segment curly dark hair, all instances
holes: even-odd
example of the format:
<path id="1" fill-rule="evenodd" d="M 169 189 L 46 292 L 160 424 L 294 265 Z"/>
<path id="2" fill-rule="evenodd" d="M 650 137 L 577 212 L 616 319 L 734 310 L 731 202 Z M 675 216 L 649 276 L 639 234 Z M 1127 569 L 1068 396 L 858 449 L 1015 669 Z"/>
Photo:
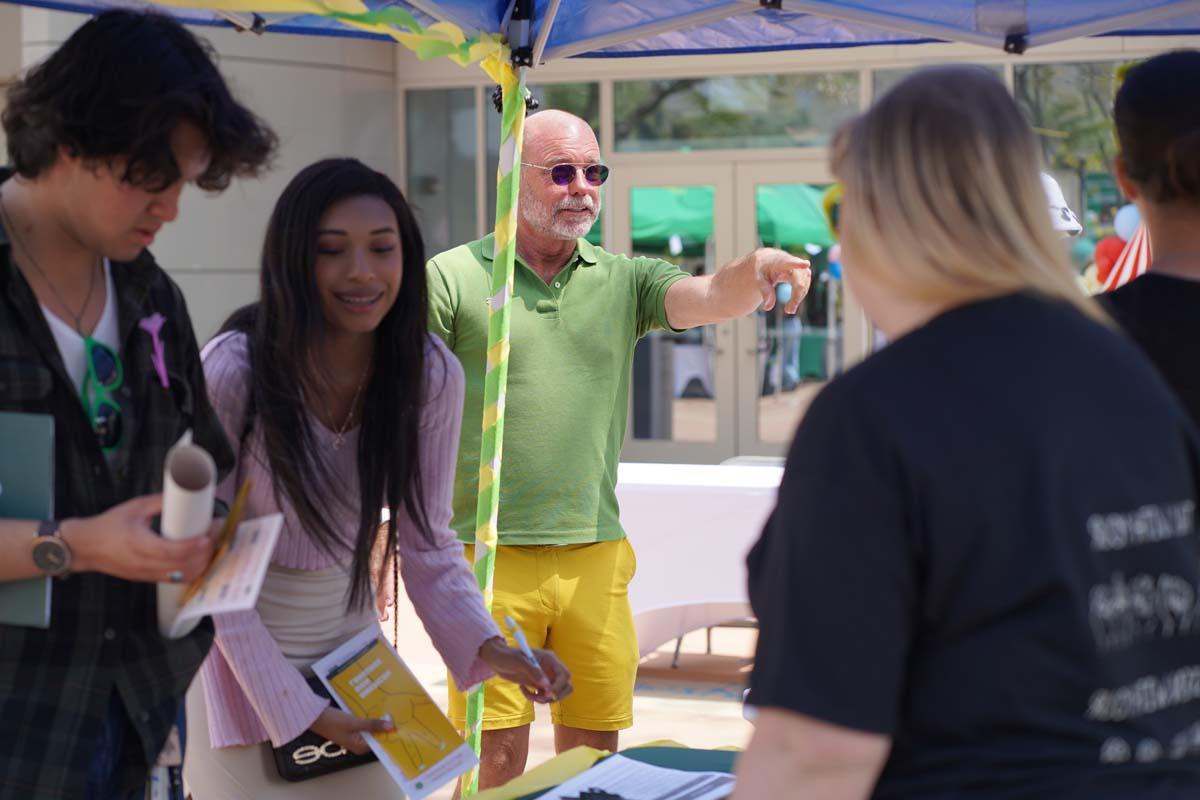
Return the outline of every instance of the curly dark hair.
<path id="1" fill-rule="evenodd" d="M 18 174 L 34 179 L 54 165 L 61 149 L 88 162 L 103 163 L 124 158 L 124 181 L 150 191 L 162 191 L 181 176 L 171 148 L 171 135 L 180 123 L 194 124 L 205 137 L 211 159 L 208 167 L 195 183 L 207 191 L 225 190 L 234 176 L 254 176 L 268 165 L 278 140 L 266 123 L 235 100 L 215 64 L 212 48 L 170 17 L 152 12 L 109 10 L 85 22 L 57 51 L 9 88 L 7 105 L 0 119 L 6 132 L 9 157 Z"/>
<path id="2" fill-rule="evenodd" d="M 1132 68 L 1119 89 L 1114 102 L 1114 118 L 1122 158 L 1128 174 L 1150 201 L 1160 203 L 1183 202 L 1193 204 L 1200 203 L 1200 50 L 1179 50 L 1158 55 Z"/>

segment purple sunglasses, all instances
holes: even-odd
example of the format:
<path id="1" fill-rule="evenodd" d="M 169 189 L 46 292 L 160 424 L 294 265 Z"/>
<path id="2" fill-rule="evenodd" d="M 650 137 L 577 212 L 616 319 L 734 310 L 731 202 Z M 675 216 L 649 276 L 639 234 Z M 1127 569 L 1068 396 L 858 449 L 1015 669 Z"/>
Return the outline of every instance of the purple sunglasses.
<path id="1" fill-rule="evenodd" d="M 522 165 L 548 171 L 553 182 L 560 186 L 568 186 L 574 181 L 577 169 L 582 171 L 588 184 L 598 187 L 606 182 L 610 171 L 608 166 L 601 164 L 592 164 L 580 167 L 567 163 L 558 164 L 550 167 L 521 161 Z"/>

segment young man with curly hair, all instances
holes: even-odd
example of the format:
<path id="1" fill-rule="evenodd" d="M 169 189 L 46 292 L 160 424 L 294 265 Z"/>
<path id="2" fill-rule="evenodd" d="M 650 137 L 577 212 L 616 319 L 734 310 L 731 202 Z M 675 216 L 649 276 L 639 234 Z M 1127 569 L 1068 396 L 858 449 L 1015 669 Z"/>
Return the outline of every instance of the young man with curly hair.
<path id="1" fill-rule="evenodd" d="M 166 451 L 189 428 L 223 473 L 232 465 L 232 454 L 209 402 L 184 297 L 146 250 L 162 226 L 176 219 L 185 183 L 220 192 L 234 177 L 258 174 L 275 148 L 276 138 L 265 124 L 233 98 L 205 45 L 169 16 L 110 10 L 86 22 L 51 56 L 10 87 L 3 121 L 12 168 L 0 171 L 0 410 L 52 415 L 55 423 L 55 520 L 0 520 L 0 582 L 54 575 L 50 628 L 0 627 L 0 798 L 137 798 L 178 714 L 183 696 L 213 641 L 211 621 L 181 639 L 167 640 L 157 630 L 155 583 L 188 581 L 200 572 L 212 551 L 208 537 L 172 542 L 157 536 L 150 523 L 161 507 L 162 470 Z"/>

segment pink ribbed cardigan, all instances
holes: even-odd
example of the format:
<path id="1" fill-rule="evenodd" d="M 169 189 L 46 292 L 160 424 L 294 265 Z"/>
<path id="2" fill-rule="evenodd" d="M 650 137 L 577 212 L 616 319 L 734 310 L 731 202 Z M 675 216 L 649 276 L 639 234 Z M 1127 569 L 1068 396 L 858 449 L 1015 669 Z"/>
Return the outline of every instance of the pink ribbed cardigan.
<path id="1" fill-rule="evenodd" d="M 419 445 L 428 521 L 437 543 L 430 547 L 403 510 L 399 516 L 399 554 L 403 584 L 427 632 L 460 687 L 470 686 L 493 675 L 477 655 L 482 642 L 501 633 L 486 610 L 460 544 L 451 528 L 452 495 L 464 391 L 463 368 L 437 337 L 430 337 L 426 352 L 426 394 Z M 307 730 L 329 702 L 311 692 L 300 672 L 287 661 L 256 611 L 216 616 L 216 643 L 200 670 L 207 699 L 210 740 L 213 747 L 245 745 L 267 741 L 279 746 Z M 249 376 L 248 342 L 244 334 L 230 333 L 216 338 L 203 349 L 202 358 L 210 399 L 238 456 L 238 468 L 218 489 L 218 496 L 229 503 L 240 481 L 249 478 L 253 483 L 244 517 L 253 518 L 282 510 L 286 522 L 271 562 L 290 569 L 324 569 L 334 561 L 305 536 L 291 507 L 280 509 L 259 436 L 253 431 L 241 442 Z M 335 435 L 313 419 L 314 428 L 331 461 L 332 474 L 346 477 L 336 494 L 352 501 L 329 508 L 333 529 L 343 531 L 348 541 L 356 535 L 359 517 L 356 458 L 359 430 L 348 431 L 341 448 L 332 448 Z"/>

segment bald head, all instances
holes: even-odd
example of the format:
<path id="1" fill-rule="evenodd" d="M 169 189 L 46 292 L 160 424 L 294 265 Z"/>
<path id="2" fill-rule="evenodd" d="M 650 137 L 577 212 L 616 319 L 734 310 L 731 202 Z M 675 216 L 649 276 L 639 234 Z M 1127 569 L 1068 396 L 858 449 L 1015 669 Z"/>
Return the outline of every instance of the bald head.
<path id="1" fill-rule="evenodd" d="M 570 113 L 555 109 L 548 109 L 530 115 L 525 122 L 523 143 L 524 151 L 523 160 L 533 163 L 544 164 L 571 162 L 584 164 L 599 161 L 599 147 L 595 134 L 586 121 Z"/>
<path id="2" fill-rule="evenodd" d="M 546 110 L 529 116 L 525 124 L 522 159 L 526 165 L 521 170 L 518 236 L 518 246 L 540 240 L 555 248 L 558 243 L 572 241 L 587 234 L 599 213 L 601 202 L 599 185 L 588 184 L 583 167 L 601 162 L 599 146 L 594 133 L 584 120 L 572 114 L 557 110 Z M 550 169 L 561 164 L 577 167 L 569 184 L 558 184 L 553 181 Z"/>

